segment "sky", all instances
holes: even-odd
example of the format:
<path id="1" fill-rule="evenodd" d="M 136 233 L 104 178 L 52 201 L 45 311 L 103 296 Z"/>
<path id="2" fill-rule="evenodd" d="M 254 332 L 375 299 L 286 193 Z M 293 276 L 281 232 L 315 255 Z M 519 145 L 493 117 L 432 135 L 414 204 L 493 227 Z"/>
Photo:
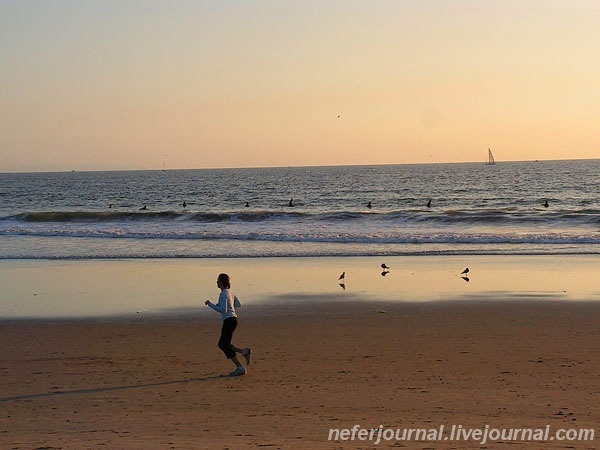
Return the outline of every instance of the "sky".
<path id="1" fill-rule="evenodd" d="M 484 161 L 490 147 L 497 161 L 600 158 L 600 3 L 596 0 L 302 0 L 256 0 L 241 2 L 222 0 L 0 0 L 0 172 L 31 171 L 294 166 L 317 165 L 431 163 Z"/>

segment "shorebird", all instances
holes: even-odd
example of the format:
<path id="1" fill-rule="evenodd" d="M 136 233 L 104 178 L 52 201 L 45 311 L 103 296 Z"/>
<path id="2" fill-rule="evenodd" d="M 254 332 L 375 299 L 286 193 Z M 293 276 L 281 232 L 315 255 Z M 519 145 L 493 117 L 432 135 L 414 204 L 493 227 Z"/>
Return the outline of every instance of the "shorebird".
<path id="1" fill-rule="evenodd" d="M 461 275 L 463 274 L 467 274 L 469 273 L 469 269 L 468 267 L 464 269 L 461 273 Z"/>
<path id="2" fill-rule="evenodd" d="M 343 272 L 338 279 L 338 281 L 343 280 L 345 280 L 345 272 Z"/>
<path id="3" fill-rule="evenodd" d="M 427 207 L 430 208 L 431 207 L 431 203 L 432 201 L 430 198 L 427 204 Z"/>
<path id="4" fill-rule="evenodd" d="M 384 262 L 382 265 L 381 263 L 381 268 L 385 270 L 390 269 L 389 265 L 388 267 Z"/>
<path id="5" fill-rule="evenodd" d="M 549 206 L 549 204 L 547 200 L 543 203 L 544 208 L 545 207 L 548 208 Z"/>

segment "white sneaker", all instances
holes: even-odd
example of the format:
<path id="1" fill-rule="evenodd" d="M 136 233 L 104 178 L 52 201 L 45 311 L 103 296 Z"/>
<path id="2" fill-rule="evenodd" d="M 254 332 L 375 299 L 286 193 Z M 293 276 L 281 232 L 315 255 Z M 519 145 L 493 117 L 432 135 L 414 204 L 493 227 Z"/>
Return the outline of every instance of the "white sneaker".
<path id="1" fill-rule="evenodd" d="M 243 366 L 239 366 L 241 367 L 238 367 L 233 371 L 230 373 L 230 376 L 239 376 L 244 375 L 246 374 L 246 370 Z"/>
<path id="2" fill-rule="evenodd" d="M 247 365 L 250 365 L 251 359 L 251 352 L 252 354 L 251 348 L 244 348 L 242 352 L 242 355 L 245 359 Z"/>

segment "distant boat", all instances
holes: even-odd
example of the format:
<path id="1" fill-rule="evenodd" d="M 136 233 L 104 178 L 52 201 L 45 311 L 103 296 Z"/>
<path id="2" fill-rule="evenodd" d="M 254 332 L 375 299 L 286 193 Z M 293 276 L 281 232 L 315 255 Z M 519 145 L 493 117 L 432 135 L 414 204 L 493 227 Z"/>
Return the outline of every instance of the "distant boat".
<path id="1" fill-rule="evenodd" d="M 491 151 L 492 150 L 488 148 L 488 155 L 486 163 L 486 165 L 494 165 L 496 164 L 495 160 Z"/>

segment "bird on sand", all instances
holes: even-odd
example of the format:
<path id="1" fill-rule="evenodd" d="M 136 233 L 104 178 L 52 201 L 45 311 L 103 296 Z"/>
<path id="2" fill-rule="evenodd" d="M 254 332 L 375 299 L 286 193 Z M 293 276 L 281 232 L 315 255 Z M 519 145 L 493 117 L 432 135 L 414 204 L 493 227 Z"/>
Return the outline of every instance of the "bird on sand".
<path id="1" fill-rule="evenodd" d="M 343 272 L 338 279 L 338 281 L 346 279 L 345 278 L 345 272 Z"/>
<path id="2" fill-rule="evenodd" d="M 461 275 L 463 274 L 467 274 L 469 273 L 469 269 L 468 267 L 464 269 L 461 273 Z"/>
<path id="3" fill-rule="evenodd" d="M 382 269 L 387 270 L 385 269 L 389 269 L 391 268 L 384 263 L 382 263 L 381 266 Z"/>

